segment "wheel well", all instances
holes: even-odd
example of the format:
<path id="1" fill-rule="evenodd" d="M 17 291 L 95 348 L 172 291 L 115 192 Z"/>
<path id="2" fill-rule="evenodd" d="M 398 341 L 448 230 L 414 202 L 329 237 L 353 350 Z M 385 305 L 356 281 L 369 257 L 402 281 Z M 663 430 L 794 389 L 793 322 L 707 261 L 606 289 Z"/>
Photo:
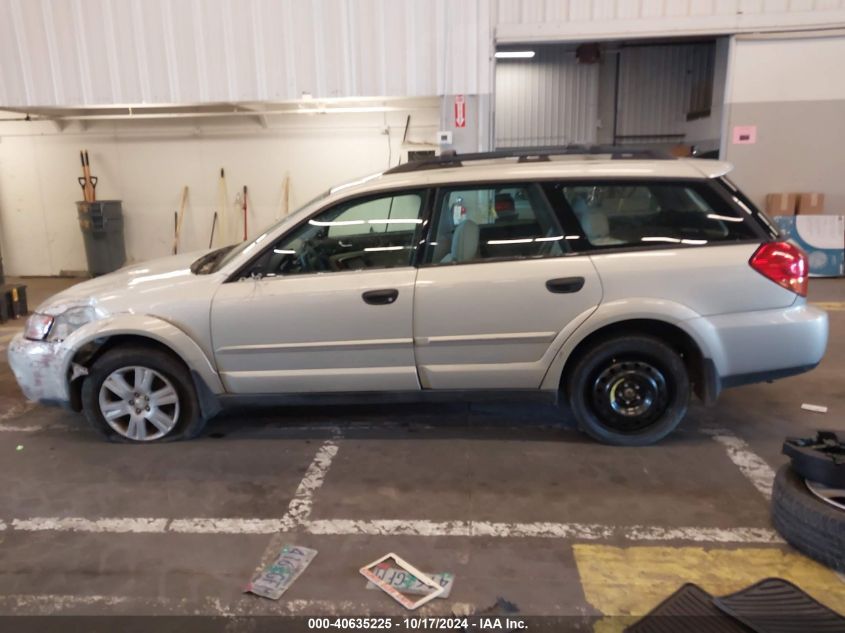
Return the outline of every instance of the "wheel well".
<path id="1" fill-rule="evenodd" d="M 650 319 L 632 319 L 609 324 L 590 334 L 576 346 L 567 359 L 561 377 L 560 387 L 564 388 L 568 383 L 572 371 L 579 359 L 585 355 L 589 349 L 600 342 L 622 335 L 649 335 L 659 339 L 674 349 L 681 357 L 686 367 L 695 394 L 703 400 L 707 400 L 706 369 L 703 354 L 693 339 L 680 328 L 667 322 Z"/>
<path id="2" fill-rule="evenodd" d="M 130 346 L 144 347 L 159 350 L 168 354 L 184 365 L 185 363 L 172 348 L 156 340 L 140 335 L 121 334 L 93 340 L 80 348 L 73 357 L 72 363 L 89 369 L 103 354 L 117 347 Z M 82 411 L 81 395 L 84 378 L 70 381 L 69 387 L 70 405 L 73 410 Z"/>

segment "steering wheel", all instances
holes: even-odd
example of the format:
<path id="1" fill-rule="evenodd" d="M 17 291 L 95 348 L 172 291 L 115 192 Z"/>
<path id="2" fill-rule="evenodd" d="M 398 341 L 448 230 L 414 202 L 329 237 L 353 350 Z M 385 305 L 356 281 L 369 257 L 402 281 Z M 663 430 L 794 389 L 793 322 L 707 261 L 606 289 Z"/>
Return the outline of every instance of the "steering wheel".
<path id="1" fill-rule="evenodd" d="M 302 272 L 321 272 L 331 270 L 321 252 L 310 243 L 306 242 L 302 245 L 300 254 L 298 258 Z"/>

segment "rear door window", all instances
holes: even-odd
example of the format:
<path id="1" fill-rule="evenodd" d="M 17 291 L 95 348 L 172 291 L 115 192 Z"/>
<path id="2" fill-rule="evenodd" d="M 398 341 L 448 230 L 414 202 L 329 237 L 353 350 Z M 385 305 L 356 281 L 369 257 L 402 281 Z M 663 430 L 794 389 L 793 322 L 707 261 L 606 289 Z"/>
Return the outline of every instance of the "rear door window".
<path id="1" fill-rule="evenodd" d="M 700 246 L 716 242 L 737 241 L 757 238 L 757 234 L 741 212 L 704 182 L 631 182 L 595 181 L 591 182 L 559 182 L 546 184 L 546 193 L 555 208 L 569 218 L 573 230 L 579 231 L 581 237 L 579 242 L 593 248 L 605 248 L 660 245 Z"/>
<path id="2" fill-rule="evenodd" d="M 561 256 L 567 251 L 562 230 L 539 185 L 532 183 L 503 184 L 498 185 L 466 186 L 440 189 L 436 201 L 432 227 L 425 255 L 425 263 L 443 265 L 493 260 Z"/>

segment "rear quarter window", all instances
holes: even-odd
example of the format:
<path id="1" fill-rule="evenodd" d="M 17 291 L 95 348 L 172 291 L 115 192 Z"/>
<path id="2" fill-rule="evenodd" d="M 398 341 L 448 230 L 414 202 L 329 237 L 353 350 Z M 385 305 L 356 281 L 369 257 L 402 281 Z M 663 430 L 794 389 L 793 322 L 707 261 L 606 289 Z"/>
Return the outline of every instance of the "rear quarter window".
<path id="1" fill-rule="evenodd" d="M 700 246 L 721 242 L 751 240 L 759 237 L 746 214 L 713 189 L 707 182 L 689 181 L 621 182 L 617 181 L 591 181 L 546 183 L 545 189 L 550 202 L 568 222 L 567 231 L 577 231 L 582 245 L 595 249 L 661 245 Z"/>

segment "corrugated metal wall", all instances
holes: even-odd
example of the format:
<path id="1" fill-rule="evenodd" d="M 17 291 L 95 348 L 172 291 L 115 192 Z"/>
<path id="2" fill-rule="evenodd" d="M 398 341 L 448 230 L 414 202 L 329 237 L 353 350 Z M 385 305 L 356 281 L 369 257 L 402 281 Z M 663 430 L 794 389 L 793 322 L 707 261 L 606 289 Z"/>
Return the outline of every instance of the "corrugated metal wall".
<path id="1" fill-rule="evenodd" d="M 306 91 L 318 98 L 366 96 L 429 96 L 459 93 L 489 93 L 492 40 L 491 0 L 184 0 L 0 0 L 0 106 L 62 106 L 152 103 L 170 104 L 297 99 Z"/>
<path id="2" fill-rule="evenodd" d="M 582 64 L 577 62 L 573 51 L 557 47 L 538 47 L 536 56 L 529 60 L 501 60 L 496 64 L 495 127 L 495 147 L 558 145 L 572 143 L 594 143 L 596 139 L 599 74 L 599 64 Z"/>
<path id="3" fill-rule="evenodd" d="M 496 0 L 497 19 L 496 36 L 498 42 L 517 42 L 588 41 L 592 39 L 627 39 L 642 37 L 725 34 L 752 31 L 772 31 L 815 28 L 845 27 L 845 0 Z"/>
<path id="4" fill-rule="evenodd" d="M 681 142 L 685 135 L 693 81 L 698 81 L 702 73 L 709 72 L 712 82 L 712 60 L 713 44 L 687 44 L 679 45 L 622 47 L 619 58 L 616 140 L 621 143 Z"/>
<path id="5" fill-rule="evenodd" d="M 319 98 L 367 96 L 430 96 L 452 94 L 489 94 L 492 90 L 490 55 L 495 37 L 498 42 L 554 41 L 669 36 L 845 26 L 845 0 L 0 0 L 0 106 L 67 106 L 150 103 L 171 104 L 297 99 L 305 91 Z"/>
<path id="6" fill-rule="evenodd" d="M 658 46 L 623 48 L 620 52 L 616 136 L 619 142 L 644 142 L 679 140 L 683 138 L 686 119 L 686 107 L 689 96 L 687 74 L 691 46 Z"/>

